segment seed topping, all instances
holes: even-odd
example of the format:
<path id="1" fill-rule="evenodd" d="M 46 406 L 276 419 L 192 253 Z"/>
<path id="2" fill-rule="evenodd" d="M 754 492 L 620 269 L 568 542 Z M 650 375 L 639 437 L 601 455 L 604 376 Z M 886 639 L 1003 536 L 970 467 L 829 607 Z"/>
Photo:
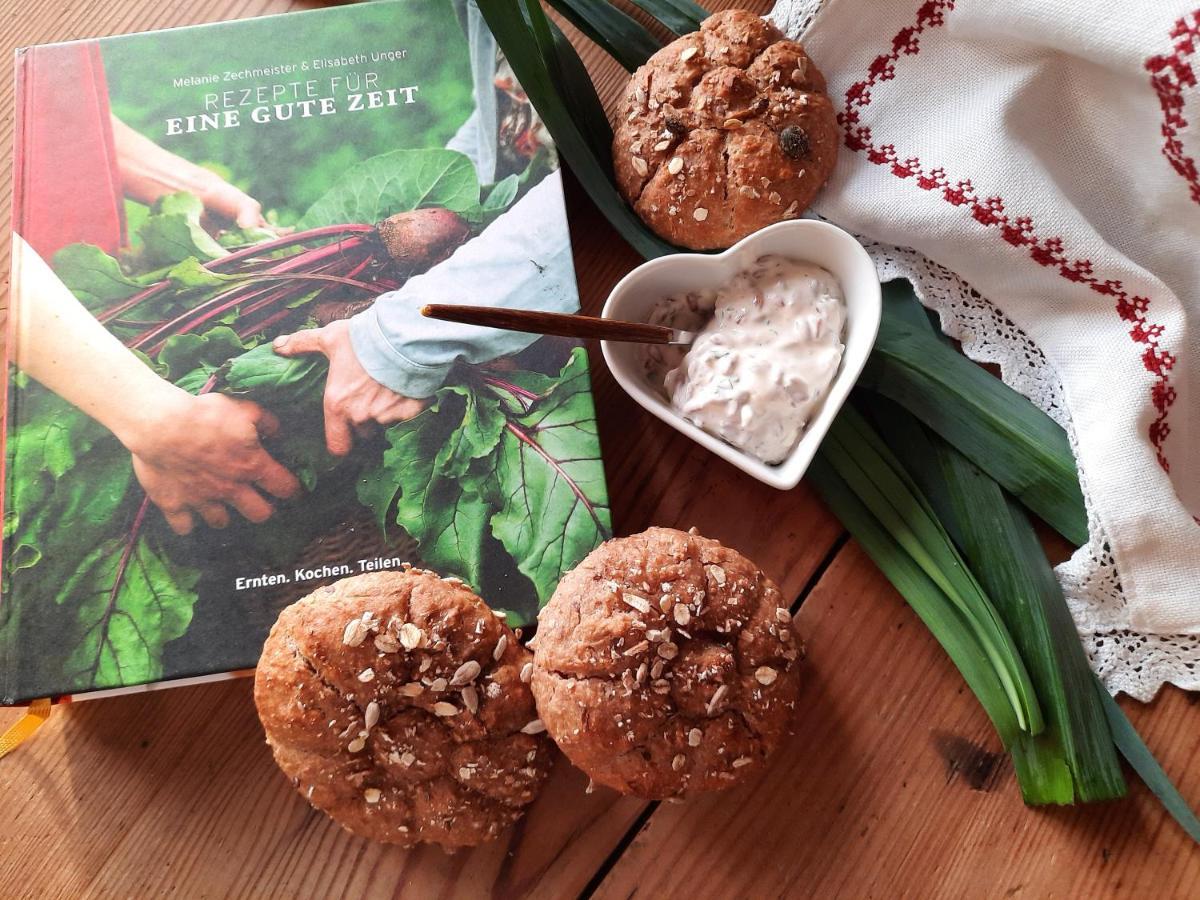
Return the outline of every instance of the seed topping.
<path id="1" fill-rule="evenodd" d="M 424 633 L 414 623 L 406 623 L 401 626 L 399 633 L 400 642 L 406 650 L 413 650 L 420 646 L 424 637 Z"/>
<path id="2" fill-rule="evenodd" d="M 645 614 L 650 611 L 650 605 L 648 600 L 635 594 L 621 592 L 620 597 L 623 602 L 640 613 Z"/>
<path id="3" fill-rule="evenodd" d="M 460 665 L 450 680 L 449 685 L 452 687 L 461 687 L 475 680 L 481 672 L 481 665 L 476 660 L 469 660 Z"/>
<path id="4" fill-rule="evenodd" d="M 374 644 L 377 650 L 383 653 L 396 653 L 400 648 L 400 644 L 396 637 L 386 632 L 382 632 L 374 637 Z"/>
<path id="5" fill-rule="evenodd" d="M 710 699 L 706 709 L 707 715 L 712 716 L 715 712 L 728 693 L 729 689 L 727 685 L 722 684 L 716 690 Z"/>
<path id="6" fill-rule="evenodd" d="M 478 693 L 475 687 L 471 686 L 466 686 L 460 691 L 465 708 L 473 715 L 477 713 L 479 706 Z"/>
<path id="7" fill-rule="evenodd" d="M 362 644 L 368 634 L 368 629 L 365 623 L 359 617 L 349 621 L 345 627 L 343 634 L 343 644 L 356 647 Z"/>
<path id="8" fill-rule="evenodd" d="M 761 666 L 755 672 L 755 678 L 758 683 L 765 686 L 772 684 L 777 678 L 778 673 L 775 669 L 769 666 Z"/>
<path id="9" fill-rule="evenodd" d="M 705 566 L 705 571 L 716 584 L 722 586 L 726 584 L 727 574 L 723 568 L 717 565 L 711 564 Z"/>

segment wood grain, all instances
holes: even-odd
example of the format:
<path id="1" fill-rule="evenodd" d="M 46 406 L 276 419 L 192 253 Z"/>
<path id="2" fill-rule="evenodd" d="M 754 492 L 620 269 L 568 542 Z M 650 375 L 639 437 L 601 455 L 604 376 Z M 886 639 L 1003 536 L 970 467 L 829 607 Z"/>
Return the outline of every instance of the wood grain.
<path id="1" fill-rule="evenodd" d="M 0 763 L 0 782 L 10 819 L 0 838 L 0 865 L 0 896 L 414 896 L 574 896 L 596 883 L 602 895 L 773 896 L 1184 896 L 1200 894 L 1200 856 L 1139 788 L 1130 800 L 1097 808 L 1034 812 L 1023 809 L 1006 765 L 991 765 L 996 742 L 972 698 L 921 625 L 852 544 L 841 550 L 842 530 L 805 487 L 784 494 L 758 485 L 644 413 L 618 389 L 592 352 L 599 421 L 617 529 L 629 533 L 653 524 L 695 526 L 753 556 L 795 597 L 817 582 L 798 618 L 810 646 L 811 674 L 796 738 L 759 780 L 739 790 L 677 805 L 650 805 L 601 790 L 587 794 L 585 778 L 561 760 L 547 788 L 522 822 L 493 844 L 450 857 L 435 848 L 406 852 L 352 838 L 303 803 L 273 766 L 253 710 L 249 682 L 232 682 L 77 704 L 57 712 L 33 741 Z M 0 48 L 275 12 L 316 4 L 266 0 L 79 0 L 1 0 Z M 611 286 L 639 260 L 566 179 L 576 266 L 586 311 L 596 312 Z M 1131 709 L 1135 722 L 1191 797 L 1200 797 L 1200 713 L 1181 692 L 1167 690 L 1155 704 Z M 624 74 L 589 46 L 584 55 L 607 101 L 623 87 Z M 0 82 L 0 148 L 7 155 L 11 141 L 12 82 Z M 8 223 L 8 194 L 0 190 L 0 219 Z M 7 239 L 0 246 L 0 265 L 7 276 Z"/>

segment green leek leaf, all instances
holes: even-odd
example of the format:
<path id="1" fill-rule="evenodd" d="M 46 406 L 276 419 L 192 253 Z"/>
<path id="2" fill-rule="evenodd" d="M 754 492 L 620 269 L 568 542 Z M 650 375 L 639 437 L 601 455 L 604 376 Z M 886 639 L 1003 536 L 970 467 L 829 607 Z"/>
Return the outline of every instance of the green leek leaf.
<path id="1" fill-rule="evenodd" d="M 876 345 L 858 384 L 894 400 L 958 449 L 1063 536 L 1079 546 L 1087 540 L 1087 521 L 1073 457 L 1065 431 L 1018 393 L 943 342 L 930 328 L 917 328 L 901 305 L 917 303 L 907 285 L 887 291 L 884 316 Z"/>
<path id="2" fill-rule="evenodd" d="M 1196 843 L 1200 844 L 1200 820 L 1172 782 L 1117 703 L 1097 677 L 1094 682 L 1109 722 L 1113 740 L 1126 760 L 1175 820 Z"/>
<path id="3" fill-rule="evenodd" d="M 654 36 L 635 20 L 605 0 L 548 0 L 551 6 L 576 26 L 590 39 L 602 48 L 627 70 L 632 71 L 645 62 L 661 46 Z"/>
<path id="4" fill-rule="evenodd" d="M 1047 731 L 1037 739 L 1019 744 L 1012 755 L 1023 794 L 1030 804 L 1104 800 L 1125 795 L 1125 784 L 1103 711 L 1092 689 L 1092 674 L 1064 596 L 1034 530 L 1019 506 L 990 478 L 946 442 L 926 430 L 913 416 L 889 401 L 878 399 L 870 406 L 882 436 L 901 458 L 994 602 L 1029 669 L 1041 705 L 1047 717 Z"/>
<path id="5" fill-rule="evenodd" d="M 698 30 L 701 22 L 710 14 L 703 8 L 690 0 L 631 0 L 635 5 L 653 17 L 666 28 L 676 35 L 682 35 Z"/>
<path id="6" fill-rule="evenodd" d="M 555 54 L 555 80 L 562 88 L 568 109 L 572 112 L 573 118 L 600 165 L 611 180 L 612 176 L 612 154 L 613 132 L 606 113 L 583 63 L 565 34 L 554 23 L 550 22 Z"/>
<path id="7" fill-rule="evenodd" d="M 844 407 L 825 438 L 831 464 L 850 485 L 886 529 L 963 614 L 995 668 L 1022 729 L 1036 735 L 1045 727 L 1033 686 L 1013 641 L 992 603 L 961 558 L 925 498 L 875 432 L 853 407 Z"/>
<path id="8" fill-rule="evenodd" d="M 830 508 L 937 639 L 985 710 L 1007 748 L 1020 739 L 1021 730 L 1011 705 L 993 666 L 981 647 L 974 632 L 958 609 L 879 521 L 850 485 L 831 464 L 829 451 L 821 450 L 811 465 L 806 477 Z"/>

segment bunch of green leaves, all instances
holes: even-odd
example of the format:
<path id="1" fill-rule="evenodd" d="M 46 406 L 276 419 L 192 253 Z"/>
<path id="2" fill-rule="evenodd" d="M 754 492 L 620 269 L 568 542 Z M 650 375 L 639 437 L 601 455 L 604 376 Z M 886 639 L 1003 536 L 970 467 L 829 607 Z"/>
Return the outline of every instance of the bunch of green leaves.
<path id="1" fill-rule="evenodd" d="M 925 475 L 932 502 L 867 421 L 851 407 L 842 413 L 809 471 L 809 479 L 942 644 L 986 710 L 1013 756 L 1023 791 L 1030 802 L 1072 802 L 1120 795 L 1125 788 L 1111 753 L 1115 745 L 1188 833 L 1200 842 L 1200 823 L 1087 665 L 1063 597 L 1017 500 L 1076 543 L 1086 540 L 1086 518 L 1068 441 L 1060 428 L 1025 399 L 960 356 L 929 331 L 923 311 L 901 289 L 901 302 L 885 305 L 883 327 L 862 383 L 898 403 L 926 429 L 940 451 L 905 455 Z M 480 0 L 480 6 L 501 46 L 588 194 L 621 235 L 648 259 L 669 251 L 616 196 L 608 157 L 612 134 L 596 123 L 600 103 L 582 65 L 534 0 Z M 629 70 L 643 63 L 656 46 L 648 31 L 601 0 L 555 0 L 552 5 Z M 696 29 L 705 12 L 686 0 L 641 0 L 637 4 L 676 36 Z M 1096 696 L 1108 722 L 1107 732 L 1100 724 Z M 994 517 L 974 520 L 985 505 Z"/>
<path id="2" fill-rule="evenodd" d="M 560 573 L 556 565 L 570 566 L 609 528 L 599 461 L 581 447 L 596 428 L 576 356 L 558 379 L 525 372 L 511 377 L 537 382 L 539 409 L 498 413 L 503 398 L 476 378 L 449 386 L 413 431 L 433 460 L 435 436 L 458 448 L 456 459 L 438 472 L 461 471 L 464 489 L 453 495 L 454 474 L 432 487 L 414 480 L 402 453 L 394 449 L 388 459 L 337 460 L 326 453 L 320 421 L 326 362 L 320 355 L 286 360 L 256 338 L 238 336 L 239 312 L 235 307 L 201 330 L 170 335 L 147 363 L 162 377 L 195 394 L 210 387 L 261 403 L 287 424 L 269 448 L 313 493 L 333 470 L 370 464 L 374 481 L 402 492 L 407 502 L 393 511 L 393 521 L 410 529 L 434 561 L 473 584 L 513 576 L 529 585 L 527 592 L 509 587 L 512 605 L 535 608 Z M 0 631 L 6 698 L 56 689 L 86 690 L 161 679 L 164 645 L 186 633 L 205 562 L 194 545 L 171 534 L 134 479 L 129 455 L 111 434 L 62 400 L 14 372 L 7 458 L 9 481 L 5 523 L 4 590 L 19 601 L 4 603 Z M 98 313 L 158 285 L 161 289 L 108 325 L 119 336 L 128 336 L 204 303 L 240 279 L 219 269 L 230 251 L 202 228 L 200 202 L 189 194 L 176 194 L 161 199 L 137 227 L 136 253 L 118 259 L 91 245 L 68 245 L 53 259 L 57 274 L 90 312 Z M 389 215 L 429 205 L 449 208 L 481 228 L 516 201 L 553 163 L 543 153 L 522 173 L 481 188 L 471 162 L 459 152 L 438 149 L 392 151 L 348 169 L 302 217 L 303 227 L 375 222 Z M 292 561 L 310 534 L 294 517 L 279 516 L 245 534 L 245 542 L 275 562 Z M 505 426 L 476 457 L 470 456 L 471 418 L 449 412 L 456 404 L 494 412 Z M 481 545 L 451 557 L 438 499 L 445 498 L 455 526 L 482 521 Z M 521 497 L 540 514 L 534 533 L 524 533 L 510 520 Z M 480 562 L 486 548 L 520 556 L 522 572 Z M 296 312 L 287 327 L 301 327 L 316 291 L 303 288 L 290 303 Z M 271 232 L 242 230 L 225 242 L 235 246 L 272 240 Z M 330 489 L 319 496 L 323 508 L 346 497 Z M 513 466 L 527 466 L 531 479 L 524 489 Z M 532 444 L 513 449 L 519 433 L 531 435 Z M 548 422 L 531 425 L 528 416 L 545 413 Z M 399 446 L 405 436 L 389 433 L 388 440 Z M 576 507 L 591 510 L 595 517 L 573 514 Z M 412 512 L 421 489 L 429 496 Z"/>
<path id="3" fill-rule="evenodd" d="M 46 693 L 49 688 L 107 686 L 161 678 L 163 645 L 183 634 L 190 622 L 198 571 L 172 563 L 167 547 L 169 539 L 161 527 L 140 528 L 145 513 L 134 485 L 128 452 L 103 428 L 54 395 L 14 374 L 20 394 L 21 427 L 10 430 L 7 448 L 8 495 L 5 524 L 5 604 L 0 629 L 0 651 L 8 678 L 1 694 L 10 703 L 18 692 Z"/>
<path id="4" fill-rule="evenodd" d="M 225 283 L 221 276 L 205 269 L 205 264 L 227 255 L 227 251 L 201 227 L 202 205 L 193 194 L 177 193 L 160 198 L 135 232 L 139 250 L 119 260 L 91 244 L 71 244 L 59 250 L 52 261 L 56 274 L 90 312 L 98 313 L 115 303 L 129 298 L 165 279 L 171 288 L 156 297 L 154 313 L 161 317 L 183 310 L 198 293 L 214 289 Z"/>
<path id="5" fill-rule="evenodd" d="M 462 369 L 457 379 L 441 389 L 425 412 L 386 431 L 389 446 L 378 466 L 362 476 L 358 498 L 373 510 L 382 529 L 395 523 L 419 541 L 421 557 L 440 571 L 449 572 L 487 593 L 500 586 L 488 582 L 487 560 L 507 554 L 533 586 L 539 603 L 547 602 L 561 576 L 612 531 L 584 350 L 577 347 L 556 377 L 526 371 L 490 375 L 484 370 Z"/>
<path id="6" fill-rule="evenodd" d="M 896 402 L 953 444 L 1033 512 L 1077 546 L 1087 541 L 1087 519 L 1072 452 L 1065 432 L 1053 420 L 944 341 L 931 339 L 931 324 L 906 281 L 897 281 L 884 286 L 884 313 L 875 349 L 858 383 Z"/>

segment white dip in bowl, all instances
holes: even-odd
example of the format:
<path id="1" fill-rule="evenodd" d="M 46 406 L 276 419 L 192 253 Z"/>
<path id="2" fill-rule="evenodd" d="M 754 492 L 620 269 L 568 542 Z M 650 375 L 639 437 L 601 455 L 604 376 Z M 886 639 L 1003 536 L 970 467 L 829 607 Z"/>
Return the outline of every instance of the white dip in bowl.
<path id="1" fill-rule="evenodd" d="M 819 266 L 778 255 L 766 255 L 718 288 L 662 301 L 651 320 L 696 330 L 696 322 L 680 325 L 678 318 L 707 318 L 693 345 L 663 377 L 663 388 L 672 405 L 684 418 L 766 463 L 779 463 L 791 453 L 836 375 L 842 359 L 846 307 L 841 288 L 832 274 Z"/>
<path id="2" fill-rule="evenodd" d="M 716 293 L 745 273 L 754 271 L 760 259 L 774 256 L 828 273 L 843 299 L 840 364 L 834 363 L 835 375 L 819 397 L 813 389 L 808 399 L 795 399 L 799 414 L 790 420 L 799 430 L 798 438 L 784 456 L 770 463 L 722 436 L 716 421 L 699 426 L 676 407 L 665 390 L 666 375 L 681 365 L 684 353 L 668 348 L 603 340 L 604 358 L 620 386 L 647 411 L 722 458 L 756 478 L 779 489 L 790 489 L 798 483 L 866 361 L 877 333 L 881 311 L 881 291 L 874 265 L 862 246 L 847 232 L 823 221 L 797 219 L 769 226 L 719 254 L 676 253 L 647 261 L 625 276 L 613 289 L 602 311 L 605 317 L 630 321 L 660 321 L 666 298 L 674 298 L 674 314 L 681 317 L 672 326 L 694 331 L 704 330 L 715 317 Z M 740 425 L 741 405 L 721 406 L 737 397 L 716 398 L 715 417 L 729 420 L 737 429 L 752 430 L 759 407 L 752 406 L 749 424 Z M 776 446 L 791 442 L 787 435 L 765 435 L 758 450 L 771 457 Z M 822 353 L 831 352 L 837 324 L 826 317 L 822 340 L 831 340 Z M 780 396 L 772 404 L 791 404 L 793 399 Z M 754 363 L 754 348 L 745 348 L 748 361 Z M 710 387 L 718 393 L 730 386 L 713 383 Z M 804 345 L 816 349 L 819 341 L 813 338 Z M 692 396 L 692 400 L 709 391 L 708 387 Z M 704 373 L 692 386 L 700 389 Z"/>

